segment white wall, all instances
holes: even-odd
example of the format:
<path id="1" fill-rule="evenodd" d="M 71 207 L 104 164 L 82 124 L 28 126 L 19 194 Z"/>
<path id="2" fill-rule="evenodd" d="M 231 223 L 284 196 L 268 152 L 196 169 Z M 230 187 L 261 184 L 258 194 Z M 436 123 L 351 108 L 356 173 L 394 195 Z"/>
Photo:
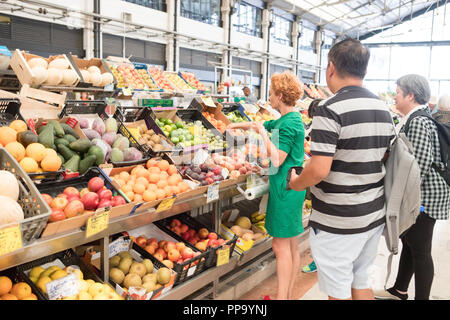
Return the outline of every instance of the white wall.
<path id="1" fill-rule="evenodd" d="M 232 30 L 231 35 L 231 44 L 236 45 L 247 48 L 249 48 L 252 50 L 259 51 L 263 51 L 264 47 L 263 43 L 263 39 L 251 36 L 234 30 Z"/>
<path id="2" fill-rule="evenodd" d="M 271 40 L 269 50 L 271 54 L 275 54 L 274 55 L 286 58 L 294 58 L 294 50 L 292 47 L 279 44 L 274 42 L 272 38 Z"/>

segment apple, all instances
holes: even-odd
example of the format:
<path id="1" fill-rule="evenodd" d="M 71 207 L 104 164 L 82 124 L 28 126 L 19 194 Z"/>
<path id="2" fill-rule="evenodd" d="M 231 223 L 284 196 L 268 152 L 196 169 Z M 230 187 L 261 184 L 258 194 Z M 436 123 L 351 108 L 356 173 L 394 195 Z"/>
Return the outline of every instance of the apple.
<path id="1" fill-rule="evenodd" d="M 152 255 L 156 254 L 155 253 L 155 247 L 152 245 L 146 245 L 144 249 L 145 250 Z"/>
<path id="2" fill-rule="evenodd" d="M 162 240 L 158 242 L 158 245 L 160 249 L 163 249 L 167 241 L 166 240 Z"/>
<path id="3" fill-rule="evenodd" d="M 53 200 L 53 198 L 48 194 L 41 194 L 46 203 L 47 203 L 50 207 Z"/>
<path id="4" fill-rule="evenodd" d="M 108 199 L 101 199 L 99 203 L 98 204 L 97 208 L 105 208 L 112 207 L 113 205 L 112 201 Z"/>
<path id="5" fill-rule="evenodd" d="M 208 246 L 213 247 L 213 248 L 218 246 L 218 241 L 214 239 L 209 239 L 207 246 L 208 244 Z"/>
<path id="6" fill-rule="evenodd" d="M 220 238 L 218 239 L 217 240 L 219 246 L 225 243 L 225 240 Z"/>
<path id="7" fill-rule="evenodd" d="M 135 240 L 135 241 L 139 246 L 144 248 L 146 245 L 146 241 L 147 241 L 145 237 L 143 236 L 138 236 Z"/>
<path id="8" fill-rule="evenodd" d="M 183 232 L 185 233 L 181 233 L 181 236 L 183 240 L 188 241 L 189 241 L 191 237 L 189 233 L 187 232 Z"/>
<path id="9" fill-rule="evenodd" d="M 176 262 L 177 264 L 181 264 L 185 261 L 181 258 L 177 260 Z"/>
<path id="10" fill-rule="evenodd" d="M 82 198 L 84 194 L 88 193 L 89 192 L 91 191 L 87 188 L 83 188 L 80 192 L 80 197 Z"/>
<path id="11" fill-rule="evenodd" d="M 186 224 L 182 224 L 179 226 L 180 228 L 181 233 L 183 233 L 189 230 L 189 228 Z"/>
<path id="12" fill-rule="evenodd" d="M 175 227 L 174 227 L 172 231 L 178 235 L 181 235 L 181 228 L 177 226 Z"/>
<path id="13" fill-rule="evenodd" d="M 204 239 L 206 239 L 208 237 L 209 233 L 209 232 L 206 228 L 202 228 L 198 231 L 197 235 L 198 233 L 199 238 Z"/>
<path id="14" fill-rule="evenodd" d="M 113 206 L 114 207 L 126 204 L 126 200 L 121 196 L 120 195 L 116 196 L 112 198 Z"/>
<path id="15" fill-rule="evenodd" d="M 188 232 L 191 238 L 195 236 L 196 234 L 196 230 L 194 229 L 190 229 L 186 232 Z"/>
<path id="16" fill-rule="evenodd" d="M 147 238 L 146 244 L 149 245 L 153 245 L 154 247 L 153 243 L 156 243 L 155 250 L 158 246 L 158 244 L 156 239 L 154 238 L 149 238 L 148 240 Z"/>
<path id="17" fill-rule="evenodd" d="M 217 234 L 214 232 L 212 232 L 208 234 L 208 239 L 210 239 L 217 240 L 218 238 Z"/>
<path id="18" fill-rule="evenodd" d="M 51 214 L 49 218 L 49 222 L 53 222 L 60 221 L 66 219 L 66 216 L 63 210 L 55 208 L 52 208 L 52 210 Z"/>
<path id="19" fill-rule="evenodd" d="M 68 202 L 67 198 L 63 197 L 57 197 L 53 199 L 51 204 L 51 208 L 63 210 L 67 206 Z"/>
<path id="20" fill-rule="evenodd" d="M 200 241 L 196 243 L 195 246 L 198 249 L 202 251 L 205 251 L 207 248 L 207 244 L 205 242 L 201 241 Z"/>
<path id="21" fill-rule="evenodd" d="M 80 193 L 77 188 L 73 187 L 66 187 L 63 192 L 63 194 L 64 194 L 68 196 L 79 196 Z"/>
<path id="22" fill-rule="evenodd" d="M 212 172 L 215 174 L 213 175 L 221 175 L 222 173 L 222 168 L 220 167 L 215 167 Z"/>
<path id="23" fill-rule="evenodd" d="M 181 253 L 182 257 L 184 260 L 189 259 L 190 259 L 194 256 L 194 252 L 191 248 L 187 247 L 186 248 L 185 247 Z"/>
<path id="24" fill-rule="evenodd" d="M 82 201 L 85 208 L 85 209 L 90 210 L 95 210 L 97 207 L 99 203 L 99 198 L 96 192 L 88 192 L 82 196 L 81 201 Z"/>
<path id="25" fill-rule="evenodd" d="M 112 198 L 112 191 L 108 189 L 100 189 L 97 193 L 100 199 L 104 199 L 111 200 Z"/>
<path id="26" fill-rule="evenodd" d="M 88 187 L 89 191 L 94 192 L 96 192 L 104 187 L 104 183 L 103 179 L 102 179 L 98 177 L 93 177 L 95 178 L 91 178 L 88 183 Z"/>
<path id="27" fill-rule="evenodd" d="M 162 262 L 164 260 L 164 256 L 161 254 L 163 253 L 157 252 L 152 256 L 158 260 Z"/>
<path id="28" fill-rule="evenodd" d="M 165 259 L 165 260 L 162 261 L 163 264 L 170 269 L 173 269 L 174 265 L 172 261 L 170 260 Z"/>
<path id="29" fill-rule="evenodd" d="M 65 198 L 67 199 L 69 203 L 76 200 L 81 200 L 79 196 L 77 195 L 70 195 Z"/>
<path id="30" fill-rule="evenodd" d="M 171 227 L 175 227 L 179 226 L 177 227 L 181 226 L 181 224 L 180 220 L 176 219 L 173 219 L 170 224 Z"/>
<path id="31" fill-rule="evenodd" d="M 174 242 L 168 241 L 167 240 L 166 244 L 165 244 L 163 249 L 168 253 L 170 250 L 175 249 L 176 249 L 176 246 Z"/>
<path id="32" fill-rule="evenodd" d="M 181 255 L 178 249 L 177 248 L 173 248 L 168 251 L 168 259 L 173 262 L 177 261 L 181 256 Z"/>
<path id="33" fill-rule="evenodd" d="M 186 246 L 185 243 L 181 242 L 177 242 L 176 245 L 176 249 L 178 249 L 181 253 L 183 249 L 187 247 Z"/>
<path id="34" fill-rule="evenodd" d="M 200 237 L 199 239 L 198 235 L 193 235 L 195 236 L 190 239 L 191 240 L 195 243 L 194 244 L 200 241 Z"/>
<path id="35" fill-rule="evenodd" d="M 156 254 L 160 253 L 162 255 L 163 259 L 166 259 L 167 258 L 167 254 L 164 249 L 160 248 L 159 248 L 155 251 L 155 255 Z"/>
<path id="36" fill-rule="evenodd" d="M 75 200 L 73 201 L 72 201 L 65 207 L 64 212 L 67 218 L 69 218 L 74 217 L 78 215 L 82 215 L 84 211 L 84 207 L 83 203 L 79 200 Z"/>

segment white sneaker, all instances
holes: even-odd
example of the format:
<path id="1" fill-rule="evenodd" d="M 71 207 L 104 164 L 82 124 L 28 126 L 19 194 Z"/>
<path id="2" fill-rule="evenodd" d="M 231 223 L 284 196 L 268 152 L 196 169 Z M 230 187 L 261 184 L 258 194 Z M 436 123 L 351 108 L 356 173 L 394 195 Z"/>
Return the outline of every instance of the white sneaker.
<path id="1" fill-rule="evenodd" d="M 406 294 L 404 295 L 399 293 L 398 292 L 399 296 L 393 294 L 386 290 L 382 289 L 383 290 L 373 290 L 374 298 L 380 300 L 407 300 L 407 296 Z M 391 289 L 394 290 L 396 289 Z"/>

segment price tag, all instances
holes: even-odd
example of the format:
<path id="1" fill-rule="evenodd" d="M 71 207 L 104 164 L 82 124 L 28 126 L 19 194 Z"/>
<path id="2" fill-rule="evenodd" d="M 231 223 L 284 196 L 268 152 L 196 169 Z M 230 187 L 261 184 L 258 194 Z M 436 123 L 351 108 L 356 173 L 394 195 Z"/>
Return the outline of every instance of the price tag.
<path id="1" fill-rule="evenodd" d="M 249 112 L 249 113 L 256 114 L 259 110 L 259 109 L 256 105 L 250 104 L 242 104 L 245 110 Z"/>
<path id="2" fill-rule="evenodd" d="M 159 205 L 156 211 L 156 213 L 159 213 L 171 209 L 176 199 L 176 197 L 174 196 L 171 198 L 169 198 L 162 201 Z"/>
<path id="3" fill-rule="evenodd" d="M 207 194 L 207 203 L 209 203 L 215 201 L 219 199 L 219 182 L 216 182 L 208 187 Z"/>
<path id="4" fill-rule="evenodd" d="M 88 238 L 104 230 L 108 227 L 109 221 L 109 209 L 94 215 L 88 219 L 86 229 L 86 237 Z"/>
<path id="5" fill-rule="evenodd" d="M 139 128 L 131 128 L 127 127 L 127 128 L 134 137 L 135 139 L 139 139 L 140 137 Z"/>
<path id="6" fill-rule="evenodd" d="M 112 91 L 114 90 L 114 85 L 113 83 L 111 84 L 105 85 L 104 87 L 104 91 L 109 91 L 107 92 Z"/>
<path id="7" fill-rule="evenodd" d="M 127 88 L 123 88 L 122 91 L 124 96 L 131 96 L 132 94 L 131 89 Z"/>
<path id="8" fill-rule="evenodd" d="M 222 249 L 217 251 L 217 266 L 219 266 L 224 265 L 229 263 L 230 250 L 229 246 L 228 248 Z"/>
<path id="9" fill-rule="evenodd" d="M 225 180 L 228 178 L 229 174 L 229 170 L 227 168 L 223 168 L 222 171 L 222 176 L 224 179 Z"/>
<path id="10" fill-rule="evenodd" d="M 15 226 L 9 227 L 0 230 L 0 256 L 4 255 L 22 248 L 22 236 L 19 224 Z"/>
<path id="11" fill-rule="evenodd" d="M 67 276 L 50 282 L 46 284 L 47 294 L 50 300 L 54 300 L 66 297 L 77 295 L 79 291 L 79 282 L 77 278 L 76 274 L 71 274 Z"/>
<path id="12" fill-rule="evenodd" d="M 198 149 L 194 154 L 194 156 L 191 163 L 198 166 L 206 161 L 209 157 L 209 153 L 203 149 Z"/>
<path id="13" fill-rule="evenodd" d="M 209 107 L 216 108 L 216 104 L 215 106 L 214 102 L 211 97 L 202 96 L 201 98 L 204 104 Z"/>
<path id="14" fill-rule="evenodd" d="M 192 266 L 194 267 L 189 268 L 187 273 L 187 277 L 188 277 L 194 274 L 195 271 L 197 266 Z"/>
<path id="15" fill-rule="evenodd" d="M 109 257 L 112 257 L 123 251 L 128 251 L 130 247 L 131 239 L 125 239 L 122 237 L 118 239 L 109 244 Z"/>

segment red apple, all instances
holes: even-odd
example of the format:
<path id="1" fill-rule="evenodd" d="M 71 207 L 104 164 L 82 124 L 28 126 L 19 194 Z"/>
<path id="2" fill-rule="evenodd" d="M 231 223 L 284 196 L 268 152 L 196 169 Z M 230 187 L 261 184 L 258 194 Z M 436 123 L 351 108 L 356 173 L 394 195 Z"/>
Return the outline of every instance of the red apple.
<path id="1" fill-rule="evenodd" d="M 64 210 L 64 209 L 67 205 L 68 204 L 68 200 L 64 197 L 57 197 L 55 198 L 54 198 L 51 204 L 51 208 L 57 209 Z"/>
<path id="2" fill-rule="evenodd" d="M 196 243 L 195 246 L 198 249 L 202 251 L 205 251 L 207 248 L 207 243 L 203 242 L 204 241 L 200 241 Z"/>
<path id="3" fill-rule="evenodd" d="M 164 259 L 164 255 L 163 257 L 162 253 L 158 252 L 156 252 L 153 256 L 158 260 L 162 262 Z"/>
<path id="4" fill-rule="evenodd" d="M 179 226 L 177 227 L 181 226 L 181 224 L 180 220 L 176 219 L 173 219 L 170 224 L 171 227 L 175 227 Z"/>
<path id="5" fill-rule="evenodd" d="M 217 238 L 218 245 L 221 245 L 225 243 L 226 241 L 223 239 L 219 238 L 218 240 Z"/>
<path id="6" fill-rule="evenodd" d="M 181 228 L 177 226 L 175 227 L 174 227 L 172 231 L 178 235 L 181 235 Z"/>
<path id="7" fill-rule="evenodd" d="M 218 238 L 217 234 L 214 232 L 212 232 L 208 234 L 208 239 L 210 239 L 217 240 Z"/>
<path id="8" fill-rule="evenodd" d="M 116 196 L 112 198 L 113 206 L 114 207 L 126 204 L 126 200 L 121 196 L 120 195 Z"/>
<path id="9" fill-rule="evenodd" d="M 49 222 L 53 222 L 60 221 L 66 219 L 66 217 L 64 211 L 60 209 L 52 208 L 52 212 L 49 218 Z"/>
<path id="10" fill-rule="evenodd" d="M 84 194 L 81 199 L 86 210 L 95 210 L 97 207 L 99 203 L 99 198 L 96 192 L 88 192 L 88 193 Z"/>
<path id="11" fill-rule="evenodd" d="M 196 234 L 196 230 L 194 229 L 189 229 L 187 232 L 189 233 L 190 237 L 194 237 Z"/>
<path id="12" fill-rule="evenodd" d="M 79 196 L 80 193 L 77 188 L 73 187 L 66 187 L 63 192 L 65 195 L 70 196 Z"/>
<path id="13" fill-rule="evenodd" d="M 207 177 L 204 181 L 208 184 L 210 184 L 214 183 L 214 181 L 211 177 Z"/>
<path id="14" fill-rule="evenodd" d="M 189 228 L 186 224 L 182 224 L 178 227 L 180 227 L 180 231 L 183 233 L 189 230 Z"/>
<path id="15" fill-rule="evenodd" d="M 208 237 L 209 233 L 209 231 L 205 228 L 201 228 L 198 232 L 198 234 L 199 238 L 204 239 L 206 239 Z"/>
<path id="16" fill-rule="evenodd" d="M 191 238 L 189 233 L 187 232 L 183 232 L 185 233 L 181 233 L 181 237 L 184 239 L 182 240 L 189 241 L 190 239 Z"/>
<path id="17" fill-rule="evenodd" d="M 146 248 L 146 241 L 147 241 L 145 237 L 143 236 L 138 236 L 135 240 L 135 241 L 139 246 L 144 248 L 145 246 Z"/>
<path id="18" fill-rule="evenodd" d="M 185 249 L 186 247 L 185 243 L 181 242 L 177 242 L 176 245 L 176 247 L 181 253 L 183 249 L 184 251 L 184 247 Z"/>
<path id="19" fill-rule="evenodd" d="M 67 196 L 67 199 L 69 203 L 76 200 L 81 200 L 79 196 L 77 195 L 71 195 Z"/>
<path id="20" fill-rule="evenodd" d="M 168 259 L 173 262 L 177 261 L 181 256 L 180 251 L 179 253 L 178 249 L 174 248 L 168 251 Z"/>
<path id="21" fill-rule="evenodd" d="M 155 238 L 148 238 L 146 243 L 147 245 L 151 245 L 152 243 L 156 243 L 156 247 L 158 246 L 157 241 Z"/>
<path id="22" fill-rule="evenodd" d="M 170 250 L 175 249 L 176 249 L 176 246 L 174 242 L 168 241 L 167 241 L 164 246 L 163 249 L 168 253 Z"/>
<path id="23" fill-rule="evenodd" d="M 163 259 L 166 259 L 167 258 L 167 254 L 164 249 L 160 248 L 158 248 L 155 253 L 155 254 L 160 253 L 163 257 Z"/>
<path id="24" fill-rule="evenodd" d="M 162 240 L 158 242 L 158 245 L 160 249 L 163 249 L 167 241 L 166 240 Z"/>
<path id="25" fill-rule="evenodd" d="M 53 200 L 53 198 L 48 194 L 41 194 L 46 203 L 47 203 L 50 207 Z"/>
<path id="26" fill-rule="evenodd" d="M 74 217 L 78 215 L 82 215 L 84 211 L 84 207 L 83 203 L 79 200 L 75 200 L 73 201 L 72 201 L 65 207 L 64 212 L 67 218 L 69 218 Z"/>
<path id="27" fill-rule="evenodd" d="M 101 199 L 99 203 L 98 204 L 97 208 L 106 208 L 111 207 L 113 206 L 113 202 L 111 200 L 107 199 Z"/>
<path id="28" fill-rule="evenodd" d="M 191 248 L 187 247 L 184 249 L 183 250 L 181 254 L 183 259 L 189 259 L 193 257 L 194 256 L 194 252 Z"/>
<path id="29" fill-rule="evenodd" d="M 218 241 L 214 239 L 210 239 L 209 241 L 208 239 L 208 245 L 209 247 L 213 247 L 214 248 L 218 246 Z"/>
<path id="30" fill-rule="evenodd" d="M 155 247 L 152 245 L 146 245 L 144 249 L 149 253 L 153 255 L 154 253 L 155 255 Z"/>
<path id="31" fill-rule="evenodd" d="M 104 199 L 111 200 L 112 198 L 112 191 L 108 189 L 100 189 L 97 193 L 100 199 Z"/>
<path id="32" fill-rule="evenodd" d="M 84 195 L 89 192 L 91 191 L 87 188 L 83 188 L 80 192 L 80 196 L 82 199 L 83 195 Z"/>
<path id="33" fill-rule="evenodd" d="M 94 192 L 96 192 L 104 187 L 104 183 L 103 179 L 102 179 L 98 177 L 93 177 L 95 178 L 91 178 L 88 183 L 88 187 L 89 191 Z"/>

